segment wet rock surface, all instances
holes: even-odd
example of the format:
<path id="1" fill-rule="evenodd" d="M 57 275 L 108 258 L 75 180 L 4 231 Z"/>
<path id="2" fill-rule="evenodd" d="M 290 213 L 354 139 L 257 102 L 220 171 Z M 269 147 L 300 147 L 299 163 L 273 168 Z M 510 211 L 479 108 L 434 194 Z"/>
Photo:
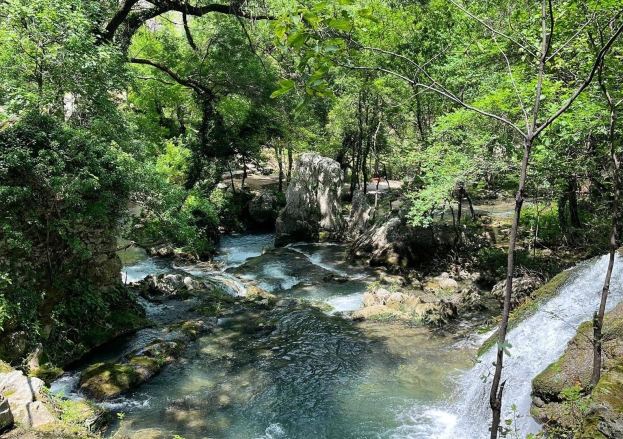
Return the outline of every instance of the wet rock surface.
<path id="1" fill-rule="evenodd" d="M 178 323 L 162 330 L 167 338 L 157 339 L 145 346 L 135 350 L 115 363 L 97 363 L 86 368 L 82 373 L 79 384 L 81 390 L 92 399 L 99 401 L 112 399 L 150 379 L 157 374 L 167 365 L 175 361 L 190 341 L 195 340 L 198 336 L 207 332 L 216 326 L 216 318 L 204 319 Z"/>
<path id="2" fill-rule="evenodd" d="M 191 276 L 186 276 L 178 274 L 162 274 L 158 275 L 148 275 L 144 280 L 131 284 L 131 287 L 138 290 L 141 296 L 151 301 L 159 301 L 175 299 L 180 300 L 187 299 L 193 291 L 202 291 L 214 289 L 212 285 L 192 278 Z"/>

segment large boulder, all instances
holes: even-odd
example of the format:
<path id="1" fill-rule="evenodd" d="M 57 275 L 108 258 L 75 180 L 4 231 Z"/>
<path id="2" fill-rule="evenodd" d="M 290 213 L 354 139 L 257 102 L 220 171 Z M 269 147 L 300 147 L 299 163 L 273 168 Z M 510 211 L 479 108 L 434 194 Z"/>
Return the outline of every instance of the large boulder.
<path id="1" fill-rule="evenodd" d="M 351 245 L 350 252 L 355 258 L 367 260 L 368 264 L 372 266 L 385 266 L 391 269 L 400 269 L 431 258 L 436 253 L 448 247 L 450 243 L 442 237 L 434 235 L 431 229 L 411 226 L 403 219 L 396 217 L 392 217 L 384 221 L 379 221 L 369 230 L 358 237 Z"/>
<path id="2" fill-rule="evenodd" d="M 291 182 L 286 193 L 286 206 L 277 219 L 275 227 L 275 246 L 283 246 L 294 242 L 318 240 L 321 231 L 333 234 L 341 234 L 344 230 L 344 222 L 341 216 L 340 200 L 342 184 L 342 175 L 339 163 L 333 160 L 311 153 L 304 153 L 297 159 Z"/>
<path id="3" fill-rule="evenodd" d="M 5 413 L 4 405 L 0 403 L 0 418 L 8 419 L 13 416 L 15 421 L 27 427 L 36 427 L 55 422 L 56 418 L 51 414 L 47 408 L 41 401 L 44 382 L 38 378 L 32 377 L 27 377 L 20 371 L 14 371 L 0 374 L 0 395 L 4 396 L 9 405 L 10 409 L 9 414 Z"/>
<path id="4" fill-rule="evenodd" d="M 524 277 L 513 278 L 511 294 L 511 309 L 513 309 L 520 305 L 531 293 L 541 287 L 543 283 L 540 279 L 534 276 L 525 275 Z M 499 301 L 501 305 L 503 304 L 506 286 L 506 280 L 504 280 L 494 285 L 491 292 L 491 296 Z"/>

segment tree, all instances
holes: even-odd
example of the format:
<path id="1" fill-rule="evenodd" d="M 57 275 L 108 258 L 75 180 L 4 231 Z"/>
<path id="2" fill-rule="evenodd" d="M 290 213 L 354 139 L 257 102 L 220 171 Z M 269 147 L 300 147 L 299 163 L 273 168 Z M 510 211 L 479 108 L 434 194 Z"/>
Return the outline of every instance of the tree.
<path id="1" fill-rule="evenodd" d="M 602 363 L 603 325 L 606 303 L 609 295 L 611 278 L 614 265 L 617 246 L 617 236 L 618 226 L 617 221 L 621 187 L 619 154 L 620 150 L 620 134 L 617 129 L 618 121 L 618 111 L 623 103 L 623 97 L 618 89 L 611 87 L 611 83 L 620 83 L 620 61 L 620 46 L 615 54 L 614 50 L 608 58 L 603 57 L 598 67 L 598 84 L 607 105 L 609 116 L 608 121 L 607 140 L 610 147 L 610 156 L 613 175 L 613 193 L 609 257 L 609 261 L 602 290 L 599 308 L 594 314 L 593 323 L 593 361 L 591 379 L 591 386 L 595 387 L 600 379 Z M 602 46 L 611 33 L 612 29 L 597 22 L 595 23 L 597 34 L 590 42 L 594 49 Z"/>

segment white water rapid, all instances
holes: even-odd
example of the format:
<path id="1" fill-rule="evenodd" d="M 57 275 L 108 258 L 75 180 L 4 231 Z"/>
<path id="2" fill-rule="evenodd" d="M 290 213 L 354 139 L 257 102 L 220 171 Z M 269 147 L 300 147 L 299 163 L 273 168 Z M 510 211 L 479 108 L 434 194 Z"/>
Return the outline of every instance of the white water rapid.
<path id="1" fill-rule="evenodd" d="M 540 427 L 529 415 L 531 400 L 531 381 L 551 363 L 557 361 L 582 322 L 590 319 L 597 308 L 608 263 L 608 255 L 580 264 L 574 268 L 571 276 L 559 290 L 558 295 L 539 307 L 534 314 L 508 333 L 507 339 L 512 346 L 510 353 L 504 360 L 503 380 L 507 380 L 503 397 L 503 419 L 514 419 L 513 424 L 519 431 L 519 437 L 523 438 L 529 433 L 539 432 Z M 459 378 L 454 402 L 445 407 L 414 408 L 401 416 L 406 423 L 393 434 L 392 438 L 429 439 L 477 439 L 489 437 L 490 411 L 488 400 L 496 352 L 494 347 L 481 357 L 478 364 Z M 623 272 L 618 254 L 611 282 L 611 291 L 606 310 L 612 309 L 623 297 Z M 511 408 L 512 404 L 517 407 L 515 420 Z"/>

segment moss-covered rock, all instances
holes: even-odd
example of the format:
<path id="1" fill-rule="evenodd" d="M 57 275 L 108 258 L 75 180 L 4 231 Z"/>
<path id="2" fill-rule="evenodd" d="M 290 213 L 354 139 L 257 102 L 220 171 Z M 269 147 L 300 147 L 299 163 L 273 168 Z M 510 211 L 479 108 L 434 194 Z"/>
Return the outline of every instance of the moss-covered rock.
<path id="1" fill-rule="evenodd" d="M 60 368 L 54 366 L 50 364 L 45 364 L 34 370 L 29 373 L 30 376 L 36 377 L 44 381 L 47 387 L 48 386 L 62 375 L 64 371 Z"/>
<path id="2" fill-rule="evenodd" d="M 591 394 L 591 402 L 589 411 L 583 421 L 579 439 L 614 439 L 623 438 L 623 358 L 621 358 L 616 366 L 611 368 L 602 374 L 600 381 Z"/>
<path id="3" fill-rule="evenodd" d="M 588 439 L 618 439 L 623 437 L 623 301 L 606 315 L 604 321 L 604 340 L 603 344 L 604 370 L 597 386 L 590 392 L 590 380 L 592 371 L 593 351 L 593 336 L 592 321 L 585 322 L 580 325 L 576 334 L 559 360 L 549 366 L 533 380 L 533 416 L 544 425 L 546 430 L 560 432 L 567 435 L 574 434 L 579 438 Z"/>
<path id="4" fill-rule="evenodd" d="M 123 392 L 139 384 L 143 381 L 141 374 L 136 370 L 134 366 L 129 364 L 107 363 L 97 363 L 84 370 L 80 379 L 80 389 L 92 399 L 100 401 L 114 398 Z"/>

